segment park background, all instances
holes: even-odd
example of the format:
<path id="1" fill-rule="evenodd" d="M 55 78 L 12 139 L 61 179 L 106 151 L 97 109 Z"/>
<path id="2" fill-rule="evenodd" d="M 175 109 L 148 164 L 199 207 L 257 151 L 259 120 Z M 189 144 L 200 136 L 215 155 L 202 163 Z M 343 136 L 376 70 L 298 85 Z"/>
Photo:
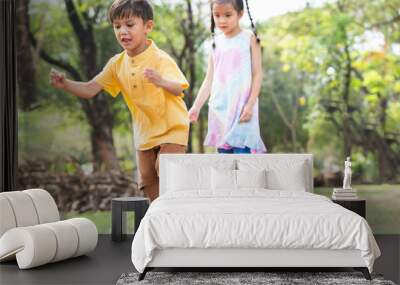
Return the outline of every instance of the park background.
<path id="1" fill-rule="evenodd" d="M 282 1 L 248 0 L 260 36 L 263 53 L 264 80 L 260 100 L 260 125 L 263 139 L 270 153 L 313 153 L 315 193 L 330 196 L 334 186 L 341 186 L 345 157 L 350 156 L 353 163 L 353 187 L 358 189 L 360 197 L 367 199 L 367 219 L 375 233 L 400 233 L 400 0 L 288 0 Z M 45 188 L 52 194 L 65 217 L 84 216 L 94 220 L 102 234 L 110 232 L 110 202 L 113 197 L 143 195 L 137 188 L 137 177 L 131 117 L 121 95 L 115 99 L 103 92 L 91 100 L 83 100 L 50 87 L 48 75 L 51 67 L 65 72 L 68 78 L 79 80 L 89 80 L 100 71 L 110 57 L 121 51 L 106 16 L 111 0 L 17 0 L 18 134 L 18 188 Z M 190 108 L 204 77 L 210 42 L 210 9 L 208 0 L 154 0 L 155 28 L 150 37 L 174 58 L 190 82 L 190 88 L 186 91 L 185 102 Z M 215 151 L 202 145 L 207 129 L 207 105 L 202 110 L 199 123 L 191 126 L 188 152 L 209 153 Z M 249 21 L 246 13 L 242 22 L 244 28 L 249 28 Z"/>

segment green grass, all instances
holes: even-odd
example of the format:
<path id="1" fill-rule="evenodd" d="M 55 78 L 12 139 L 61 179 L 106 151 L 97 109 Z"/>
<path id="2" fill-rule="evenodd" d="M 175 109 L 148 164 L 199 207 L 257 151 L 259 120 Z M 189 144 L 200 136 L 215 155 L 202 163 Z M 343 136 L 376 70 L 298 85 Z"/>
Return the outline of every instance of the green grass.
<path id="1" fill-rule="evenodd" d="M 366 208 L 367 220 L 375 234 L 400 234 L 400 185 L 388 185 L 384 184 L 382 185 L 354 185 L 352 186 L 358 190 L 358 196 L 367 200 Z M 314 193 L 330 197 L 332 193 L 332 188 L 314 188 Z"/>
<path id="2" fill-rule="evenodd" d="M 367 220 L 375 234 L 400 234 L 400 185 L 357 185 L 352 186 L 358 190 L 358 196 L 367 200 Z M 72 212 L 64 214 L 63 218 L 81 217 L 85 217 L 91 220 L 96 224 L 99 233 L 103 234 L 107 234 L 111 233 L 111 215 L 110 211 L 104 211 L 100 212 L 96 212 L 74 213 Z M 134 217 L 134 212 L 127 212 L 128 228 L 128 233 L 133 233 Z M 330 197 L 332 192 L 332 188 L 314 188 L 314 193 Z"/>
<path id="3" fill-rule="evenodd" d="M 82 213 L 74 212 L 63 213 L 62 218 L 64 219 L 68 219 L 76 217 L 84 217 L 89 219 L 94 222 L 97 227 L 99 234 L 110 234 L 111 232 L 111 212 L 109 211 L 90 211 Z M 127 212 L 127 233 L 133 233 L 134 227 L 134 212 Z"/>

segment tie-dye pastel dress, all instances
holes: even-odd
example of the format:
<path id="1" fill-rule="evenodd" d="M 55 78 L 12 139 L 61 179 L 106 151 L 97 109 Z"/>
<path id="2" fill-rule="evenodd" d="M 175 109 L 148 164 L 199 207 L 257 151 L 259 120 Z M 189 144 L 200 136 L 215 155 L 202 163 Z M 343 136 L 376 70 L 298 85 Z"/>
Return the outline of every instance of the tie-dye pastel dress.
<path id="1" fill-rule="evenodd" d="M 253 115 L 250 121 L 243 123 L 239 123 L 239 119 L 242 111 L 250 95 L 252 82 L 251 49 L 250 44 L 252 32 L 247 30 L 242 30 L 239 34 L 229 38 L 222 34 L 215 37 L 215 42 L 216 46 L 212 53 L 213 64 L 213 81 L 209 103 L 208 124 L 208 133 L 205 140 L 204 145 L 219 148 L 250 148 L 252 153 L 261 153 L 266 152 L 266 148 L 261 138 L 260 133 L 258 110 L 258 98 L 253 110 Z"/>

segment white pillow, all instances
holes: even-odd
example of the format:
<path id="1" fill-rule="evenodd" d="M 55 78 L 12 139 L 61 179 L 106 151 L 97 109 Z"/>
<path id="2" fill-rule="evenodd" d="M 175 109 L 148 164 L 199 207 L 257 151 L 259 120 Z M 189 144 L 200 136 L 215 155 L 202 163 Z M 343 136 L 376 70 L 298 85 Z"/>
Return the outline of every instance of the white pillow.
<path id="1" fill-rule="evenodd" d="M 211 181 L 211 170 L 214 169 L 234 170 L 236 162 L 234 161 L 224 161 L 218 160 L 214 161 L 208 165 L 203 163 L 191 163 L 187 161 L 180 163 L 169 162 L 166 166 L 166 170 L 168 174 L 166 178 L 166 187 L 167 191 L 174 191 L 197 190 L 212 190 Z"/>
<path id="2" fill-rule="evenodd" d="M 236 190 L 236 170 L 224 169 L 220 169 L 212 168 L 211 171 L 211 189 L 214 190 L 222 189 L 227 190 Z"/>
<path id="3" fill-rule="evenodd" d="M 267 169 L 267 189 L 279 190 L 300 191 L 305 191 L 308 187 L 309 183 L 308 181 L 309 171 L 307 163 L 303 160 L 299 161 L 286 160 L 274 161 L 268 161 L 256 159 L 238 160 L 238 168 L 241 170 L 248 170 Z"/>
<path id="4" fill-rule="evenodd" d="M 169 165 L 167 183 L 168 183 L 167 187 L 168 191 L 181 191 L 199 189 L 206 189 L 210 187 L 209 177 L 208 179 L 210 169 L 206 167 L 189 167 L 180 164 L 170 163 Z"/>
<path id="5" fill-rule="evenodd" d="M 264 169 L 260 170 L 236 170 L 236 175 L 237 187 L 238 189 L 245 188 L 267 188 L 267 171 Z"/>
<path id="6" fill-rule="evenodd" d="M 305 162 L 298 163 L 292 164 L 290 168 L 276 168 L 268 170 L 267 173 L 268 188 L 278 190 L 302 191 L 305 192 L 307 187 L 306 170 L 306 166 Z"/>
<path id="7" fill-rule="evenodd" d="M 237 190 L 245 188 L 267 188 L 267 178 L 265 169 L 261 170 L 232 170 L 220 169 L 212 168 L 211 173 L 211 186 L 212 190 Z"/>

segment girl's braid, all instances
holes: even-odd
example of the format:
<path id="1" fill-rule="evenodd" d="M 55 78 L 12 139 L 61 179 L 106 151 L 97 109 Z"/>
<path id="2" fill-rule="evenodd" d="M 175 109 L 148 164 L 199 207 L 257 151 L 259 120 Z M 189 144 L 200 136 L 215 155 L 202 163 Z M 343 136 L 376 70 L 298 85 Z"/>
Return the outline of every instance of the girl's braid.
<path id="1" fill-rule="evenodd" d="M 216 46 L 215 41 L 215 23 L 212 12 L 211 14 L 211 25 L 212 41 L 213 41 L 212 44 L 213 49 L 215 49 Z"/>
<path id="2" fill-rule="evenodd" d="M 252 29 L 258 43 L 260 43 L 260 38 L 258 36 L 255 25 L 254 24 L 253 19 L 251 15 L 249 6 L 248 1 L 249 0 L 245 0 L 247 9 L 248 15 L 250 19 Z"/>

